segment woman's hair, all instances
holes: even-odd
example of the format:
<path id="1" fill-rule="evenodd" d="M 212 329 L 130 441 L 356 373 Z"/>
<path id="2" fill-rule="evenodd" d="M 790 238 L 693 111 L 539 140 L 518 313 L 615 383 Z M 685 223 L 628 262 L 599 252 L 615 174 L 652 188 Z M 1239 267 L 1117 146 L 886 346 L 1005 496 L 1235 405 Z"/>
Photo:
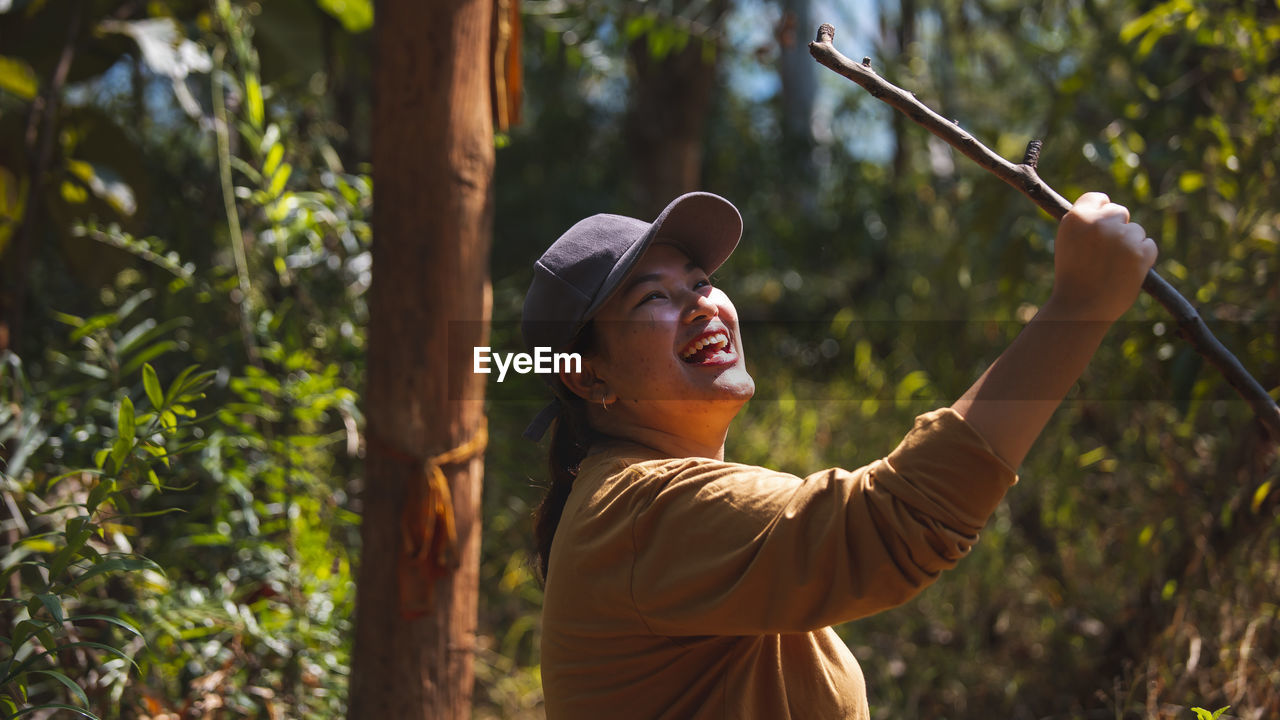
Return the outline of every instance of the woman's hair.
<path id="1" fill-rule="evenodd" d="M 581 462 L 586 456 L 594 435 L 587 416 L 586 401 L 571 391 L 557 378 L 553 383 L 553 390 L 559 399 L 561 408 L 551 427 L 549 458 L 550 486 L 534 513 L 534 532 L 538 559 L 537 568 L 540 576 L 545 582 L 553 539 Z M 595 349 L 595 336 L 593 323 L 589 322 L 579 331 L 569 350 L 586 356 Z"/>

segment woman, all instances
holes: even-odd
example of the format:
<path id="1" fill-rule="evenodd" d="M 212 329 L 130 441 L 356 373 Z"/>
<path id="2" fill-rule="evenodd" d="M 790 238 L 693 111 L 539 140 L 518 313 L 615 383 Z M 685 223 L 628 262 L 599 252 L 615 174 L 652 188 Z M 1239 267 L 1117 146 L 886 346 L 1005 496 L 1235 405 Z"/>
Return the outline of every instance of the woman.
<path id="1" fill-rule="evenodd" d="M 551 379 L 558 401 L 535 421 L 528 434 L 536 440 L 554 417 L 550 459 L 553 482 L 535 520 L 544 588 L 542 672 L 547 718 L 867 718 L 867 696 L 858 664 L 829 626 L 902 604 L 965 555 L 1015 477 L 1014 471 L 1115 320 L 1132 304 L 1157 253 L 1154 244 L 1123 208 L 1099 193 L 1084 194 L 1058 227 L 1052 296 L 999 359 L 952 406 L 921 415 L 900 445 L 883 459 L 857 470 L 828 469 L 805 478 L 724 461 L 724 440 L 733 417 L 753 394 L 734 305 L 707 278 L 737 246 L 743 224 L 730 202 L 709 193 L 692 193 L 675 199 L 652 224 L 616 215 L 595 215 L 572 227 L 539 259 L 524 310 L 525 344 L 579 352 L 582 370 Z"/>

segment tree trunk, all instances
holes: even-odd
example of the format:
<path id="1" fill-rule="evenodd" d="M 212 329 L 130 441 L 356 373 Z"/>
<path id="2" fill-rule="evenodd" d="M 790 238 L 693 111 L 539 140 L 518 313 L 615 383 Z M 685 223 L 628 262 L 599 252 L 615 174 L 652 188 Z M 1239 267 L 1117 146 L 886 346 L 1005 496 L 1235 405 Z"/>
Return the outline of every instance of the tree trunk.
<path id="1" fill-rule="evenodd" d="M 366 474 L 363 497 L 362 556 L 358 577 L 356 627 L 348 717 L 352 720 L 463 720 L 470 717 L 479 566 L 481 460 L 476 452 L 469 460 L 441 465 L 449 486 L 457 533 L 456 559 L 434 583 L 404 572 L 402 554 L 420 538 L 402 531 L 429 484 L 423 462 L 475 439 L 483 424 L 483 377 L 470 372 L 471 347 L 486 344 L 491 300 L 487 268 L 492 225 L 491 183 L 494 163 L 489 76 L 493 0 L 382 0 L 376 4 L 373 127 L 374 226 L 373 283 L 369 295 Z"/>
<path id="2" fill-rule="evenodd" d="M 808 44 L 813 38 L 814 23 L 810 0 L 782 0 L 783 16 L 776 34 L 780 53 L 778 65 L 782 102 L 782 126 L 784 139 L 803 152 L 799 159 L 806 172 L 809 168 L 809 156 L 806 151 L 812 151 L 812 123 L 817 85 L 817 66 L 808 52 Z"/>
<path id="3" fill-rule="evenodd" d="M 812 180 L 817 172 L 814 162 L 815 143 L 812 128 L 817 86 L 817 65 L 809 54 L 808 44 L 813 38 L 814 23 L 810 0 L 782 0 L 782 16 L 774 33 L 779 49 L 778 72 L 780 83 L 780 115 L 782 134 L 777 148 L 779 165 L 785 180 L 780 188 L 787 205 L 801 211 L 809 218 L 818 214 L 817 197 Z"/>
<path id="4" fill-rule="evenodd" d="M 897 56 L 894 62 L 897 67 L 909 67 L 914 51 L 912 44 L 915 40 L 916 5 L 915 0 L 900 0 L 900 16 L 896 34 Z M 892 163 L 895 183 L 901 188 L 910 181 L 910 151 L 907 145 L 907 133 L 910 126 L 903 114 L 895 112 L 892 117 L 892 124 L 895 141 L 894 157 Z"/>
<path id="5" fill-rule="evenodd" d="M 625 127 L 627 151 L 630 165 L 633 202 L 641 218 L 652 218 L 679 194 L 700 189 L 701 171 L 706 124 L 716 72 L 718 49 L 713 53 L 704 52 L 704 37 L 691 35 L 684 47 L 657 57 L 651 52 L 648 35 L 642 35 L 629 44 L 628 57 L 633 70 L 628 115 Z M 714 18 L 709 26 L 719 27 L 726 8 L 726 2 L 716 0 L 710 10 Z"/>

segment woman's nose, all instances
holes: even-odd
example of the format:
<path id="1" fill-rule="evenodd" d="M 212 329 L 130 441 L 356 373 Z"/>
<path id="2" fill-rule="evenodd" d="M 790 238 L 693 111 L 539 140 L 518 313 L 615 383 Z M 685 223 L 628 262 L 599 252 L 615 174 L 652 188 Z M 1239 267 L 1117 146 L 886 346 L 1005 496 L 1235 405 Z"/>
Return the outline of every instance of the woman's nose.
<path id="1" fill-rule="evenodd" d="M 685 322 L 694 322 L 713 318 L 718 315 L 718 308 L 709 296 L 696 292 L 691 292 L 691 299 L 684 313 L 684 318 Z"/>

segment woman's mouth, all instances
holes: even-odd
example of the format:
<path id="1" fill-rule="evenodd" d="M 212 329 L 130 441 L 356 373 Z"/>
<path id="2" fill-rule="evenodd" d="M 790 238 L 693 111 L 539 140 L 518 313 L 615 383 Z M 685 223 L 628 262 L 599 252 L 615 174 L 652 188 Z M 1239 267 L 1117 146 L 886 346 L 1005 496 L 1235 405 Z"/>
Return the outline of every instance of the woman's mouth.
<path id="1" fill-rule="evenodd" d="M 681 351 L 680 356 L 682 361 L 688 364 L 701 365 L 716 365 L 728 363 L 737 358 L 730 345 L 728 331 L 718 330 L 704 333 L 693 340 Z"/>

